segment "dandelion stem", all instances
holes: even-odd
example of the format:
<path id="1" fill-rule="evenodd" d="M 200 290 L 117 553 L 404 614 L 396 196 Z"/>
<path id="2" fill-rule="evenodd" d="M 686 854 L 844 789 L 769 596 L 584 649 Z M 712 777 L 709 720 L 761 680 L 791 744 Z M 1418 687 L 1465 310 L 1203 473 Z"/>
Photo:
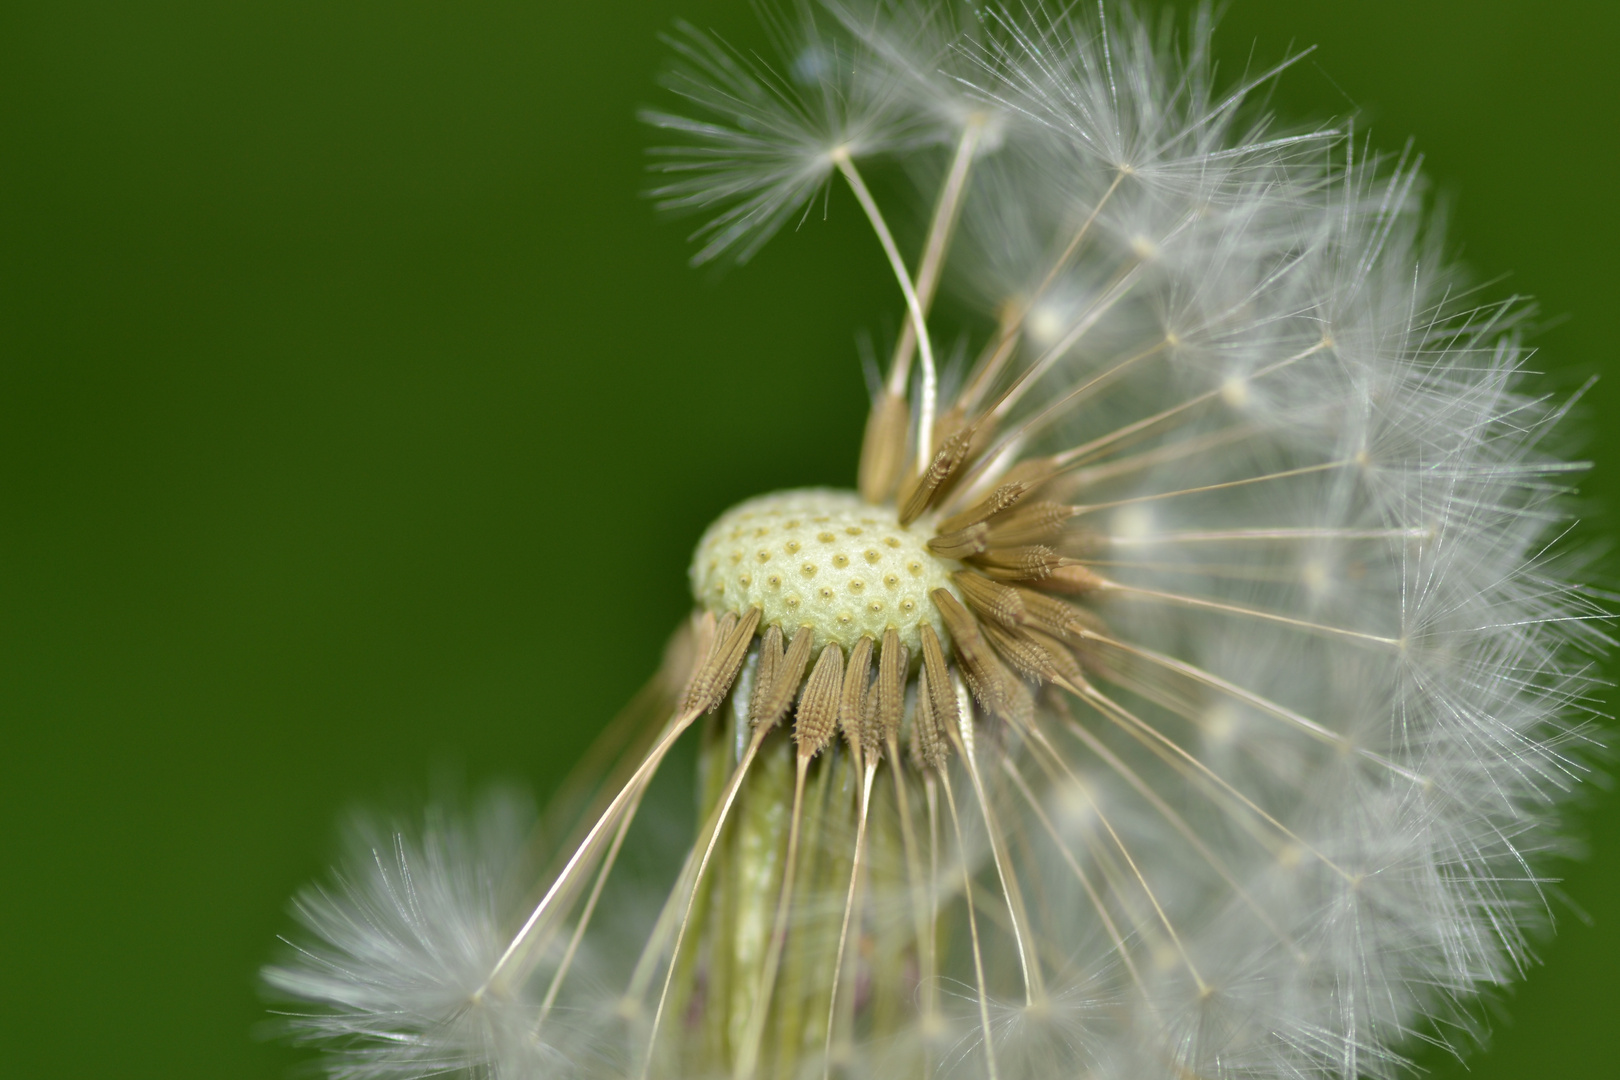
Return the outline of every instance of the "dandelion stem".
<path id="1" fill-rule="evenodd" d="M 773 995 L 778 967 L 788 931 L 788 918 L 794 885 L 806 775 L 812 756 L 800 753 L 796 758 L 796 772 L 786 857 L 768 951 L 755 992 L 745 1036 L 737 1055 L 733 1076 L 737 1080 L 746 1080 L 755 1074 L 761 1038 Z"/>
<path id="2" fill-rule="evenodd" d="M 780 1002 L 779 1019 L 775 1029 L 777 1056 L 774 1076 L 791 1077 L 800 1066 L 802 1049 L 817 1040 L 812 1030 L 822 984 L 819 977 L 824 965 L 823 944 L 829 935 L 821 933 L 828 912 L 820 903 L 822 882 L 842 875 L 826 872 L 827 865 L 835 865 L 838 853 L 821 843 L 802 844 L 804 895 L 810 902 L 804 912 L 804 920 L 789 937 L 781 981 L 784 986 L 805 987 L 807 978 L 814 981 L 816 993 L 785 994 Z M 823 837 L 843 823 L 835 807 L 830 806 L 844 785 L 845 771 L 851 766 L 849 756 L 831 751 L 807 799 L 807 819 L 801 827 L 806 837 Z"/>
<path id="3" fill-rule="evenodd" d="M 762 724 L 756 726 L 744 752 L 733 772 L 709 828 L 706 843 L 694 877 L 684 913 L 672 948 L 663 986 L 648 1036 L 642 1071 L 643 1080 L 650 1074 L 653 1051 L 666 1007 L 683 941 L 691 920 L 693 903 L 737 795 L 762 743 L 771 730 L 771 725 Z"/>

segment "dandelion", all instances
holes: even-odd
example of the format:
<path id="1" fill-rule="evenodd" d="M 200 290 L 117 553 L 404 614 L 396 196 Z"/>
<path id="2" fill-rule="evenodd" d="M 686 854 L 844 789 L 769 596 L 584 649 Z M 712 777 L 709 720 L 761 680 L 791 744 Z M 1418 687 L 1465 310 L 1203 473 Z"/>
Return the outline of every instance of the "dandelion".
<path id="1" fill-rule="evenodd" d="M 310 939 L 266 975 L 274 989 L 307 1003 L 291 1029 L 329 1044 L 333 1077 L 656 1077 L 1381 1077 L 1399 1074 L 1420 1042 L 1462 1047 L 1478 1024 L 1470 1002 L 1522 972 L 1543 908 L 1540 865 L 1559 848 L 1559 807 L 1579 776 L 1601 612 L 1555 549 L 1570 466 L 1544 446 L 1566 406 L 1521 390 L 1520 304 L 1474 304 L 1421 221 L 1418 161 L 1372 157 L 1353 130 L 1281 130 L 1248 102 L 1276 71 L 1222 89 L 1212 77 L 1207 12 L 1181 35 L 1107 2 L 1093 11 L 983 10 L 891 0 L 832 0 L 773 18 L 780 59 L 760 59 L 686 26 L 672 38 L 681 108 L 646 115 L 678 144 L 656 152 L 661 202 L 705 215 L 696 258 L 745 260 L 837 186 L 849 189 L 892 267 L 906 320 L 875 391 L 855 489 L 770 493 L 730 509 L 700 537 L 690 568 L 696 614 L 676 635 L 664 669 L 608 740 L 597 777 L 567 791 L 548 816 L 552 863 L 533 877 L 510 812 L 362 836 L 355 869 L 297 904 Z M 866 176 L 874 159 L 901 164 L 926 234 L 909 260 Z M 972 348 L 947 362 L 930 336 L 930 309 L 945 280 L 987 321 Z M 671 843 L 671 772 L 694 747 L 696 823 Z"/>

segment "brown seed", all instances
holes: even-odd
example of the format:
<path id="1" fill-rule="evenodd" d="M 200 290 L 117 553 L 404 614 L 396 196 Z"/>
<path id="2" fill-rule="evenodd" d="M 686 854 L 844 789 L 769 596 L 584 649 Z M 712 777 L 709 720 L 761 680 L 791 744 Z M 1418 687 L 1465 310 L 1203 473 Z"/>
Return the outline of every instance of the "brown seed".
<path id="1" fill-rule="evenodd" d="M 979 523 L 948 533 L 943 533 L 930 539 L 927 545 L 932 552 L 945 558 L 964 559 L 985 551 L 988 546 L 989 526 Z"/>
<path id="2" fill-rule="evenodd" d="M 924 669 L 919 672 L 917 706 L 914 713 L 909 744 L 910 755 L 917 767 L 937 770 L 943 766 L 948 756 L 948 741 L 941 735 L 932 702 L 926 663 Z"/>
<path id="3" fill-rule="evenodd" d="M 982 626 L 985 637 L 1001 658 L 1025 678 L 1046 680 L 1056 664 L 1044 648 L 1033 640 L 1030 635 L 1018 629 L 1009 629 L 992 622 L 987 622 Z"/>
<path id="4" fill-rule="evenodd" d="M 1076 691 L 1086 682 L 1080 665 L 1073 652 L 1063 641 L 1037 630 L 1025 628 L 1025 634 L 1034 643 L 1043 649 L 1052 662 L 1052 669 L 1044 676 L 1049 680 Z"/>
<path id="5" fill-rule="evenodd" d="M 874 403 L 867 421 L 858 470 L 858 489 L 865 502 L 879 504 L 890 498 L 894 492 L 905 461 L 909 427 L 909 406 L 905 398 L 885 391 Z"/>
<path id="6" fill-rule="evenodd" d="M 1059 535 L 1065 522 L 1074 517 L 1077 512 L 1074 507 L 1052 502 L 1039 502 L 1023 506 L 993 523 L 989 536 L 989 547 L 1008 547 L 1046 543 Z"/>
<path id="7" fill-rule="evenodd" d="M 901 508 L 899 519 L 901 526 L 910 525 L 929 507 L 936 496 L 969 455 L 975 429 L 971 425 L 945 439 L 926 469 L 906 486 L 900 501 Z"/>
<path id="8" fill-rule="evenodd" d="M 921 625 L 922 652 L 924 669 L 928 675 L 927 683 L 933 719 L 937 725 L 956 725 L 959 721 L 957 702 L 952 682 L 949 676 L 942 647 L 931 625 L 925 622 Z"/>
<path id="9" fill-rule="evenodd" d="M 717 619 L 713 612 L 706 610 L 692 618 L 686 632 L 677 634 L 666 648 L 664 663 L 660 676 L 674 700 L 680 703 L 683 710 L 688 707 L 694 682 L 701 671 L 716 638 Z"/>
<path id="10" fill-rule="evenodd" d="M 882 745 L 871 734 L 880 730 L 881 726 L 876 719 L 878 715 L 879 681 L 875 679 L 869 687 L 862 711 L 862 725 L 857 737 L 851 744 L 857 762 L 865 758 L 865 748 L 869 746 L 877 756 L 872 759 L 874 763 L 881 758 Z"/>
<path id="11" fill-rule="evenodd" d="M 931 596 L 952 636 L 965 678 L 977 701 L 988 713 L 1012 721 L 1023 719 L 1024 715 L 1019 690 L 1023 689 L 1018 678 L 1003 665 L 971 614 L 946 589 L 935 589 Z"/>
<path id="12" fill-rule="evenodd" d="M 717 621 L 715 631 L 711 639 L 710 651 L 712 652 L 721 647 L 734 631 L 740 619 L 737 613 L 729 611 L 723 613 Z"/>
<path id="13" fill-rule="evenodd" d="M 1071 526 L 1064 531 L 1057 544 L 1062 554 L 1078 559 L 1099 558 L 1111 549 L 1112 543 L 1108 537 L 1094 529 L 1077 526 Z"/>
<path id="14" fill-rule="evenodd" d="M 1037 626 L 1056 636 L 1067 639 L 1072 635 L 1071 626 L 1077 621 L 1087 616 L 1081 610 L 1062 600 L 1030 588 L 1015 587 L 1027 615 L 1025 625 Z"/>
<path id="15" fill-rule="evenodd" d="M 897 631 L 891 627 L 885 631 L 879 660 L 876 711 L 866 717 L 862 730 L 861 750 L 872 761 L 881 755 L 882 746 L 890 735 L 898 732 L 903 714 L 905 685 L 909 662 L 908 651 L 900 641 Z"/>
<path id="16" fill-rule="evenodd" d="M 1001 657 L 1027 678 L 1053 683 L 1075 693 L 1084 681 L 1080 666 L 1074 655 L 1061 640 L 1031 628 L 1006 628 L 988 623 L 983 626 L 986 636 Z"/>
<path id="17" fill-rule="evenodd" d="M 752 723 L 758 724 L 758 718 L 765 707 L 778 669 L 781 664 L 784 653 L 783 634 L 779 625 L 772 624 L 763 632 L 758 650 L 753 683 L 749 704 L 749 714 Z"/>
<path id="18" fill-rule="evenodd" d="M 756 684 L 756 697 L 760 707 L 751 710 L 751 723 L 773 725 L 784 715 L 803 679 L 814 639 L 814 630 L 807 625 L 798 629 L 781 660 L 776 664 L 767 693 L 761 701 L 759 694 L 759 684 Z"/>
<path id="19" fill-rule="evenodd" d="M 739 618 L 728 612 L 716 630 L 715 643 L 692 685 L 686 705 L 688 711 L 708 712 L 717 707 L 725 698 L 745 658 L 761 614 L 760 608 L 751 608 Z"/>
<path id="20" fill-rule="evenodd" d="M 1062 566 L 1062 561 L 1052 549 L 1043 545 L 1029 545 L 1016 547 L 993 548 L 974 558 L 987 575 L 997 580 L 1044 581 Z"/>
<path id="21" fill-rule="evenodd" d="M 1016 727 L 1026 731 L 1034 724 L 1034 695 L 1029 684 L 1013 677 L 1009 689 L 1009 704 L 1003 718 Z"/>
<path id="22" fill-rule="evenodd" d="M 953 532 L 984 521 L 1007 510 L 1020 501 L 1031 488 L 1030 484 L 1016 482 L 1001 484 L 983 500 L 970 509 L 946 518 L 939 526 L 940 533 Z"/>
<path id="23" fill-rule="evenodd" d="M 967 412 L 958 404 L 941 413 L 936 417 L 933 428 L 933 444 L 931 449 L 936 450 L 950 438 L 968 426 Z"/>
<path id="24" fill-rule="evenodd" d="M 1104 584 L 1103 579 L 1085 567 L 1074 563 L 1066 563 L 1053 568 L 1050 574 L 1042 583 L 1044 588 L 1071 595 L 1078 595 L 1094 591 Z"/>
<path id="25" fill-rule="evenodd" d="M 863 636 L 851 650 L 844 679 L 839 710 L 839 721 L 840 729 L 851 748 L 858 749 L 869 683 L 869 673 L 873 642 L 872 638 Z"/>
<path id="26" fill-rule="evenodd" d="M 841 648 L 835 643 L 828 643 L 817 660 L 799 698 L 793 735 L 801 757 L 810 757 L 820 752 L 829 740 L 837 722 L 844 675 L 844 660 Z"/>
<path id="27" fill-rule="evenodd" d="M 973 571 L 963 570 L 954 574 L 953 579 L 962 592 L 969 606 L 980 616 L 1009 626 L 1021 625 L 1030 617 L 1020 590 L 1010 586 L 994 582 Z"/>

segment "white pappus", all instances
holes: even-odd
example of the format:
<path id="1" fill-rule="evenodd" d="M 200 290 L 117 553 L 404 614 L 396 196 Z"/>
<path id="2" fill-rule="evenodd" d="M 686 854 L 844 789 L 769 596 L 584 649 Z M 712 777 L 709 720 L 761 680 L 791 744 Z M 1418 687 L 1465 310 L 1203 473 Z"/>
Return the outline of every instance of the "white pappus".
<path id="1" fill-rule="evenodd" d="M 1397 1076 L 1424 1040 L 1466 1048 L 1480 992 L 1519 976 L 1544 918 L 1543 867 L 1562 848 L 1561 806 L 1584 770 L 1603 610 L 1560 548 L 1571 466 L 1547 442 L 1567 406 L 1522 386 L 1521 304 L 1475 302 L 1423 217 L 1416 160 L 1373 156 L 1352 129 L 1282 130 L 1250 101 L 1277 70 L 1224 87 L 1214 79 L 1207 10 L 1182 29 L 1109 1 L 1080 11 L 877 0 L 801 0 L 766 18 L 781 57 L 767 61 L 684 25 L 673 36 L 675 105 L 644 116 L 677 143 L 654 151 L 663 206 L 703 215 L 696 260 L 745 260 L 838 187 L 852 193 L 893 270 L 905 322 L 873 398 L 854 489 L 776 492 L 731 509 L 703 534 L 691 563 L 695 615 L 676 635 L 665 666 L 552 814 L 550 865 L 530 876 L 511 816 L 368 839 L 355 869 L 298 902 L 310 939 L 266 975 L 275 991 L 314 1006 L 289 1020 L 297 1036 L 326 1042 L 333 1077 L 1087 1077 L 1128 1079 Z M 673 796 L 653 783 L 678 746 L 696 749 L 696 824 L 678 846 L 649 841 L 647 807 Z M 947 365 L 929 334 L 933 301 L 947 283 L 976 329 L 970 353 Z M 898 164 L 905 196 L 866 183 L 873 162 Z M 912 255 L 895 224 L 921 224 Z"/>

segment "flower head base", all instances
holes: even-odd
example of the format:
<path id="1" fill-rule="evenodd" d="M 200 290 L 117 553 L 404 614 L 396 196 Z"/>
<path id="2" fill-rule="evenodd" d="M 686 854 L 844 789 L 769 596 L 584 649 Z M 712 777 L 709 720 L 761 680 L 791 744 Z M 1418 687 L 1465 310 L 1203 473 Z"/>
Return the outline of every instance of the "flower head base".
<path id="1" fill-rule="evenodd" d="M 758 606 L 761 630 L 775 625 L 791 636 L 798 628 L 810 627 L 813 651 L 834 642 L 847 652 L 864 637 L 878 640 L 893 626 L 903 647 L 920 656 L 922 623 L 928 622 L 937 636 L 946 630 L 930 596 L 937 588 L 955 592 L 950 574 L 961 565 L 931 549 L 932 521 L 900 525 L 892 508 L 867 505 L 853 492 L 810 490 L 754 498 L 727 512 L 706 531 L 694 555 L 691 574 L 694 599 L 714 613 L 741 615 Z"/>
<path id="2" fill-rule="evenodd" d="M 691 141 L 663 154 L 666 203 L 715 212 L 699 258 L 750 252 L 835 177 L 848 185 L 890 262 L 908 318 L 872 405 L 855 492 L 795 491 L 744 502 L 710 526 L 692 560 L 693 615 L 625 746 L 526 908 L 418 903 L 401 853 L 306 921 L 327 944 L 270 977 L 279 988 L 329 1007 L 307 1030 L 353 1038 L 335 1076 L 426 1076 L 461 1067 L 503 1077 L 1343 1077 L 1395 1075 L 1411 1040 L 1471 1028 L 1471 996 L 1520 972 L 1540 904 L 1533 861 L 1555 847 L 1559 800 L 1574 782 L 1599 611 L 1546 551 L 1567 466 L 1541 447 L 1560 410 L 1518 391 L 1517 309 L 1455 307 L 1452 276 L 1419 226 L 1413 165 L 1357 161 L 1341 132 L 1278 134 L 1210 84 L 1206 18 L 1177 55 L 1123 7 L 1061 18 L 990 11 L 978 24 L 944 18 L 947 8 L 887 1 L 801 6 L 783 75 L 688 33 L 677 88 L 703 116 L 649 118 Z M 661 768 L 687 732 L 698 746 L 697 826 L 661 875 L 625 871 Z M 870 154 L 899 155 L 919 182 L 928 228 L 913 264 L 904 257 L 860 169 Z M 972 361 L 941 370 L 927 319 L 948 264 L 989 321 Z M 426 865 L 439 883 L 487 877 L 484 848 L 467 842 Z"/>

